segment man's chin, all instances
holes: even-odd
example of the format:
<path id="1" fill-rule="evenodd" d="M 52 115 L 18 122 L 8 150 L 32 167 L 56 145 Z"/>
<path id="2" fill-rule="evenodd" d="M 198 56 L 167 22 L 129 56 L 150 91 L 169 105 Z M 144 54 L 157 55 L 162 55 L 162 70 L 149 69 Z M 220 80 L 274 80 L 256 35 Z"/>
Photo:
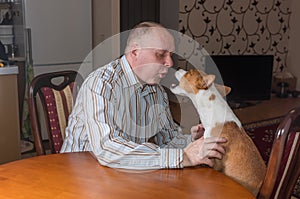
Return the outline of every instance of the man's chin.
<path id="1" fill-rule="evenodd" d="M 160 83 L 161 79 L 159 77 L 158 79 L 152 80 L 147 82 L 148 85 L 155 85 Z"/>

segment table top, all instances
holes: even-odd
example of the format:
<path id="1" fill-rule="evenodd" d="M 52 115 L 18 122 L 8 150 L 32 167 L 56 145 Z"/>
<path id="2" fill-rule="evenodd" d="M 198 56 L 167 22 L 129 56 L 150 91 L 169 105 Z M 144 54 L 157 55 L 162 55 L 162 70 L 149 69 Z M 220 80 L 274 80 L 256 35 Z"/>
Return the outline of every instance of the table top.
<path id="1" fill-rule="evenodd" d="M 123 170 L 110 168 L 102 166 L 97 162 L 89 152 L 80 152 L 78 153 L 67 153 L 33 157 L 0 165 L 0 196 L 6 198 L 65 198 L 107 198 L 111 199 L 158 198 L 186 198 L 191 199 L 195 198 L 199 199 L 204 198 L 212 199 L 216 198 L 220 199 L 233 198 L 243 199 L 254 198 L 246 189 L 231 179 L 221 173 L 209 168 L 193 168 L 162 170 L 141 171 Z"/>

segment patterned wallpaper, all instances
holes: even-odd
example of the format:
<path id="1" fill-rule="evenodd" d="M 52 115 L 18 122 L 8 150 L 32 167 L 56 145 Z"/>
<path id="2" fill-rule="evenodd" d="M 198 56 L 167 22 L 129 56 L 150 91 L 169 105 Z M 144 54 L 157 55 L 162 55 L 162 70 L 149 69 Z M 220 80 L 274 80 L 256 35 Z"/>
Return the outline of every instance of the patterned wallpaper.
<path id="1" fill-rule="evenodd" d="M 208 53 L 216 55 L 240 55 L 255 54 L 253 55 L 269 54 L 274 55 L 274 72 L 281 71 L 287 66 L 288 43 L 290 27 L 289 23 L 291 14 L 290 4 L 290 0 L 202 0 L 180 0 L 179 21 L 179 31 L 189 36 L 201 44 Z M 185 58 L 189 56 L 187 54 Z"/>

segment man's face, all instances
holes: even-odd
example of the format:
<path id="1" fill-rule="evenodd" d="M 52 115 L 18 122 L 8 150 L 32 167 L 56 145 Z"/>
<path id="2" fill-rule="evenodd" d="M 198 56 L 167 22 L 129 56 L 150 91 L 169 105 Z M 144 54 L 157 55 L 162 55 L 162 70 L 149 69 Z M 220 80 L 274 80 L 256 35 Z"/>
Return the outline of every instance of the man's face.
<path id="1" fill-rule="evenodd" d="M 169 68 L 173 66 L 172 53 L 174 50 L 174 41 L 172 36 L 167 32 L 161 31 L 155 33 L 146 39 L 145 40 L 140 47 L 136 49 L 135 54 L 135 60 L 133 68 L 134 73 L 135 73 L 142 83 L 151 84 L 158 84 L 161 79 L 165 77 L 167 73 Z"/>
<path id="2" fill-rule="evenodd" d="M 151 84 L 158 84 L 162 78 L 164 78 L 168 72 L 168 69 L 173 66 L 173 61 L 171 57 L 172 53 L 166 50 L 158 49 L 143 49 L 141 50 L 140 50 L 138 66 L 134 68 L 134 71 L 142 82 L 142 83 Z"/>

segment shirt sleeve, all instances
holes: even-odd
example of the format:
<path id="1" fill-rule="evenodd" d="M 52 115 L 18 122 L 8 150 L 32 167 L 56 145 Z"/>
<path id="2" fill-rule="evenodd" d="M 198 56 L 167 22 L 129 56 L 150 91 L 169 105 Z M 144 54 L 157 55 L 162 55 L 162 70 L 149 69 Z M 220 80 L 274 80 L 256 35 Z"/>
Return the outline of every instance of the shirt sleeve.
<path id="1" fill-rule="evenodd" d="M 167 115 L 164 117 L 168 118 L 165 120 L 168 122 L 161 122 L 163 126 L 162 130 L 152 138 L 155 144 L 156 144 L 161 147 L 171 149 L 182 149 L 186 147 L 191 141 L 191 135 L 189 134 L 183 134 L 180 126 L 174 122 L 170 109 L 169 104 L 168 98 L 166 93 L 164 93 L 164 105 L 165 111 L 163 112 Z"/>
<path id="2" fill-rule="evenodd" d="M 117 126 L 114 120 L 114 116 L 117 112 L 113 100 L 113 89 L 109 83 L 99 79 L 98 81 L 91 82 L 87 84 L 83 92 L 83 109 L 85 113 L 85 121 L 84 121 L 91 149 L 94 155 L 101 164 L 107 166 L 115 168 L 134 169 L 150 169 L 173 168 L 182 168 L 183 153 L 182 149 L 176 148 L 162 148 L 155 144 L 148 142 L 138 144 L 127 138 L 121 128 Z"/>

